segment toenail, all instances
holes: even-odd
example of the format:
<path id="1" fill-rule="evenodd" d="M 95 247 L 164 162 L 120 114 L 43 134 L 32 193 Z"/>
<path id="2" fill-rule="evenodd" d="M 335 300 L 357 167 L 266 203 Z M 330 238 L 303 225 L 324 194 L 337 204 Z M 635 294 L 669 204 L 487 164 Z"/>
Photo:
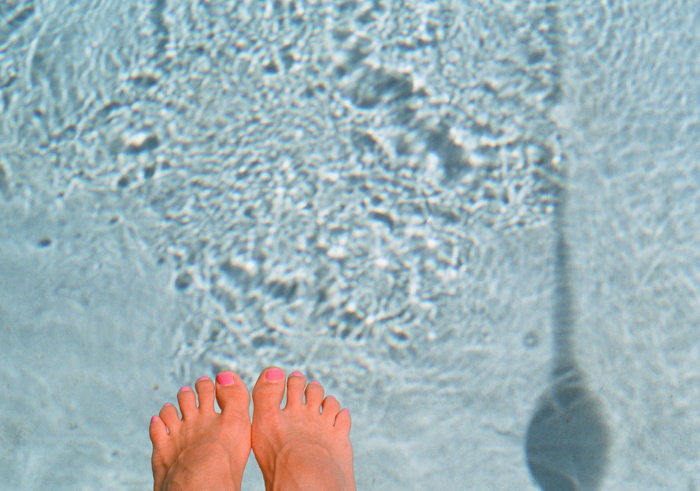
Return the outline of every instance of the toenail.
<path id="1" fill-rule="evenodd" d="M 182 392 L 188 391 L 191 390 L 189 386 L 184 386 L 179 390 Z"/>
<path id="2" fill-rule="evenodd" d="M 234 379 L 232 374 L 229 372 L 222 372 L 217 375 L 216 380 L 218 384 L 223 385 L 230 385 L 234 383 Z"/>
<path id="3" fill-rule="evenodd" d="M 171 403 L 167 402 L 162 406 L 165 407 L 172 405 Z"/>
<path id="4" fill-rule="evenodd" d="M 321 385 L 320 382 L 315 381 L 311 381 L 311 382 L 308 383 L 311 384 Z"/>
<path id="5" fill-rule="evenodd" d="M 209 378 L 205 376 L 204 376 L 202 377 L 201 377 L 197 380 L 198 382 L 201 381 L 205 381 L 209 380 Z"/>
<path id="6" fill-rule="evenodd" d="M 266 373 L 266 380 L 269 381 L 278 381 L 283 380 L 285 376 L 283 371 L 281 369 L 275 368 L 270 368 Z"/>
<path id="7" fill-rule="evenodd" d="M 298 371 L 296 371 L 291 374 L 293 376 L 303 376 L 303 373 Z"/>
<path id="8" fill-rule="evenodd" d="M 153 416 L 151 419 L 151 423 L 156 422 L 158 420 L 158 416 Z"/>

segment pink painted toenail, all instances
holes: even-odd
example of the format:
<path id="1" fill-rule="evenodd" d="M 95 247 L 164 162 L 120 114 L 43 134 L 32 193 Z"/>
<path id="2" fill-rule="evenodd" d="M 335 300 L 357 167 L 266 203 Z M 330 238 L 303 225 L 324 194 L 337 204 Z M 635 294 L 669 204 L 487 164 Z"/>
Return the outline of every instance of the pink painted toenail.
<path id="1" fill-rule="evenodd" d="M 158 420 L 158 416 L 153 416 L 151 419 L 151 423 L 156 422 Z"/>
<path id="2" fill-rule="evenodd" d="M 308 383 L 311 384 L 321 385 L 320 382 L 316 381 L 312 381 Z"/>
<path id="3" fill-rule="evenodd" d="M 296 371 L 291 374 L 293 376 L 303 376 L 303 373 L 298 371 Z"/>
<path id="4" fill-rule="evenodd" d="M 165 407 L 172 405 L 171 403 L 167 402 L 162 406 Z"/>
<path id="5" fill-rule="evenodd" d="M 201 377 L 196 381 L 205 381 L 209 380 L 209 378 L 205 376 Z"/>
<path id="6" fill-rule="evenodd" d="M 281 369 L 275 368 L 270 368 L 266 373 L 266 380 L 269 381 L 278 381 L 283 380 L 285 376 L 283 371 Z"/>
<path id="7" fill-rule="evenodd" d="M 184 386 L 179 390 L 182 392 L 188 391 L 191 390 L 190 387 L 186 386 Z"/>
<path id="8" fill-rule="evenodd" d="M 230 385 L 234 383 L 234 379 L 232 374 L 229 372 L 222 372 L 217 375 L 216 380 L 218 384 L 223 385 Z"/>
<path id="9" fill-rule="evenodd" d="M 348 416 L 350 413 L 350 411 L 346 408 L 342 410 L 341 413 L 346 413 Z"/>

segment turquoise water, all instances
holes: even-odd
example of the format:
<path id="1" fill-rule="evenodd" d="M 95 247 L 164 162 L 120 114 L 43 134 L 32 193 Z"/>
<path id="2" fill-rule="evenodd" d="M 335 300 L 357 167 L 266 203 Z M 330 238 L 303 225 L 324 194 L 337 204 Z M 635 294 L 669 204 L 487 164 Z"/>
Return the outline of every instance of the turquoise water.
<path id="1" fill-rule="evenodd" d="M 699 293 L 700 86 L 700 20 L 695 2 L 556 2 L 365 1 L 7 1 L 0 5 L 0 356 L 0 477 L 3 489 L 147 489 L 151 485 L 148 421 L 183 385 L 227 367 L 237 371 L 250 386 L 262 368 L 271 364 L 308 373 L 351 410 L 358 489 L 538 489 L 526 465 L 525 434 L 539 398 L 549 383 L 555 230 L 553 219 L 558 186 L 567 187 L 566 228 L 570 243 L 576 355 L 611 436 L 601 490 L 697 489 L 700 484 L 700 370 Z M 243 488 L 262 489 L 262 481 L 252 456 Z"/>

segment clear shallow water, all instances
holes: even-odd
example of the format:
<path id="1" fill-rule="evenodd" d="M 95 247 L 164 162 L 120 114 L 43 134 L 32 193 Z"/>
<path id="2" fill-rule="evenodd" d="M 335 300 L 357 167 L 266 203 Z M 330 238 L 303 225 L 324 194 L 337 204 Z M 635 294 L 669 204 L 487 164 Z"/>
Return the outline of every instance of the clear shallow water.
<path id="1" fill-rule="evenodd" d="M 462 2 L 275 2 L 103 2 L 9 2 L 0 7 L 0 336 L 3 383 L 0 470 L 7 489 L 144 489 L 151 485 L 147 421 L 184 384 L 225 367 L 237 370 L 249 384 L 269 364 L 306 371 L 352 411 L 357 480 L 360 489 L 536 489 L 525 464 L 524 433 L 549 374 L 553 248 L 552 209 L 557 172 L 568 167 L 570 196 L 567 210 L 577 311 L 576 344 L 579 361 L 602 404 L 613 439 L 603 489 L 695 489 L 699 484 L 700 348 L 698 342 L 698 166 L 697 5 L 679 2 L 643 6 L 586 2 L 560 8 L 526 1 L 466 5 Z M 253 460 L 243 486 L 262 488 Z"/>

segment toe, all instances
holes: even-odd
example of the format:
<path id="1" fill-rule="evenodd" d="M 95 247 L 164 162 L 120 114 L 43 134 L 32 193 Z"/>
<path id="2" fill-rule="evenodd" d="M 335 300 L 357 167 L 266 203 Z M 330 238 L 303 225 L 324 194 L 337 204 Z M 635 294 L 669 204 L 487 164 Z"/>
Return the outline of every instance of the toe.
<path id="1" fill-rule="evenodd" d="M 290 408 L 301 407 L 303 400 L 304 388 L 306 384 L 306 377 L 300 372 L 294 372 L 288 377 L 287 384 L 287 402 L 285 408 Z"/>
<path id="2" fill-rule="evenodd" d="M 153 444 L 153 450 L 151 458 L 151 462 L 154 479 L 154 489 L 158 490 L 162 488 L 162 483 L 167 473 L 170 458 L 172 455 L 168 450 L 169 437 L 167 433 L 167 429 L 162 419 L 157 416 L 153 416 L 149 428 L 149 432 L 150 438 Z"/>
<path id="3" fill-rule="evenodd" d="M 159 415 L 162 420 L 165 424 L 169 431 L 171 435 L 180 429 L 182 423 L 179 417 L 178 412 L 175 406 L 170 403 L 166 403 L 161 410 Z"/>
<path id="4" fill-rule="evenodd" d="M 214 385 L 209 377 L 202 377 L 195 383 L 198 399 L 198 404 L 200 411 L 208 413 L 214 413 L 214 406 L 215 390 Z"/>
<path id="5" fill-rule="evenodd" d="M 197 409 L 196 404 L 196 397 L 194 391 L 188 386 L 183 386 L 178 393 L 177 396 L 178 401 L 182 415 L 182 419 L 185 420 L 190 419 L 196 416 Z"/>
<path id="6" fill-rule="evenodd" d="M 311 408 L 320 413 L 320 409 L 324 396 L 324 390 L 322 386 L 319 382 L 313 381 L 308 384 L 306 388 L 306 405 Z"/>
<path id="7" fill-rule="evenodd" d="M 350 414 L 348 409 L 344 409 L 338 413 L 335 419 L 334 427 L 339 431 L 345 434 L 349 434 L 351 426 L 351 419 Z"/>
<path id="8" fill-rule="evenodd" d="M 237 373 L 230 371 L 223 371 L 216 376 L 216 399 L 220 408 L 224 416 L 232 415 L 233 416 L 244 417 L 250 423 L 249 416 L 250 394 L 245 384 Z"/>
<path id="9" fill-rule="evenodd" d="M 257 381 L 253 390 L 253 394 L 254 412 L 262 411 L 267 412 L 279 410 L 284 394 L 285 385 L 284 387 L 285 374 L 281 369 L 274 367 L 270 367 L 262 371 Z"/>
<path id="10" fill-rule="evenodd" d="M 322 406 L 322 414 L 323 418 L 333 425 L 337 415 L 341 408 L 340 403 L 333 396 L 329 395 L 324 400 Z"/>
<path id="11" fill-rule="evenodd" d="M 149 428 L 149 435 L 152 442 L 154 448 L 154 452 L 158 451 L 165 446 L 168 437 L 165 423 L 163 421 L 160 417 L 154 416 L 151 420 Z"/>

